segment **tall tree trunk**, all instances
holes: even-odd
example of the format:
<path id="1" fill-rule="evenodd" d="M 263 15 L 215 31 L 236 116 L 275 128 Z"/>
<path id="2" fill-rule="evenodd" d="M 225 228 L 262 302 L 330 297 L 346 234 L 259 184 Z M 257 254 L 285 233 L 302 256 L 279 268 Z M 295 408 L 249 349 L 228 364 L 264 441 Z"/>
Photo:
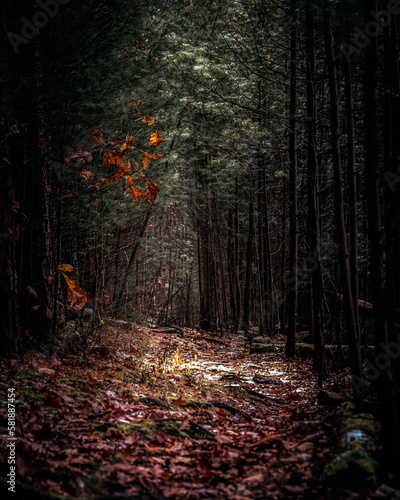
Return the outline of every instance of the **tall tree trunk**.
<path id="1" fill-rule="evenodd" d="M 254 229 L 254 208 L 253 191 L 251 185 L 249 196 L 249 208 L 248 229 L 248 233 L 246 255 L 246 264 L 245 285 L 243 299 L 243 320 L 242 325 L 243 329 L 249 338 L 251 339 L 250 326 L 250 292 L 252 276 L 253 249 Z"/>
<path id="2" fill-rule="evenodd" d="M 309 259 L 312 264 L 311 271 L 311 288 L 312 328 L 315 350 L 315 363 L 319 373 L 319 385 L 322 386 L 322 382 L 324 369 L 324 344 L 322 326 L 322 296 L 323 292 L 322 287 L 320 258 L 319 251 L 319 233 L 317 203 L 317 179 L 316 132 L 315 92 L 314 88 L 315 68 L 314 39 L 314 14 L 311 0 L 307 0 L 306 4 L 305 23 L 306 48 L 307 64 L 306 76 L 307 82 L 306 86 L 307 98 L 307 125 L 306 129 L 307 137 L 307 165 L 308 203 L 307 234 L 309 253 Z"/>
<path id="3" fill-rule="evenodd" d="M 234 238 L 233 211 L 234 210 L 230 209 L 228 215 L 228 240 L 227 251 L 228 273 L 229 282 L 230 300 L 230 305 L 231 313 L 230 317 L 234 324 L 236 324 L 236 304 L 235 281 L 235 271 L 234 248 Z"/>
<path id="4" fill-rule="evenodd" d="M 362 370 L 360 347 L 360 341 L 355 320 L 351 284 L 350 268 L 347 241 L 344 213 L 342 168 L 340 145 L 340 125 L 339 102 L 337 69 L 335 56 L 332 30 L 329 24 L 329 19 L 326 15 L 325 24 L 325 43 L 328 71 L 330 97 L 332 158 L 334 175 L 335 197 L 335 221 L 339 247 L 339 256 L 344 302 L 344 308 L 346 320 L 346 326 L 350 351 L 351 365 L 353 380 L 361 378 Z M 355 406 L 358 411 L 362 410 L 363 402 L 362 388 L 353 384 L 353 397 Z"/>
<path id="5" fill-rule="evenodd" d="M 347 170 L 349 187 L 350 227 L 349 235 L 350 253 L 350 261 L 351 283 L 355 323 L 358 330 L 358 335 L 360 336 L 358 301 L 359 292 L 358 291 L 358 277 L 359 273 L 358 266 L 358 214 L 357 191 L 357 180 L 356 161 L 355 140 L 354 117 L 354 105 L 351 60 L 344 62 L 345 74 L 346 115 L 347 129 L 347 156 L 348 166 Z"/>
<path id="6" fill-rule="evenodd" d="M 56 270 L 56 256 L 57 218 L 52 191 L 53 183 L 50 167 L 44 152 L 48 151 L 49 133 L 48 119 L 51 103 L 44 100 L 45 91 L 43 63 L 46 59 L 45 33 L 31 41 L 17 54 L 4 33 L 0 40 L 0 50 L 4 64 L 7 69 L 7 78 L 3 79 L 2 98 L 5 104 L 2 117 L 2 130 L 1 155 L 4 168 L 1 173 L 1 185 L 3 192 L 1 207 L 3 211 L 1 217 L 6 229 L 0 243 L 0 295 L 0 321 L 3 335 L 0 339 L 9 349 L 21 351 L 21 337 L 23 332 L 28 331 L 39 339 L 43 344 L 52 338 L 53 324 L 56 320 L 54 306 L 54 274 Z M 23 0 L 1 2 L 2 19 L 7 19 L 13 25 L 17 25 L 22 11 L 29 19 L 33 13 L 33 4 Z"/>
<path id="7" fill-rule="evenodd" d="M 289 154 L 290 170 L 289 193 L 290 227 L 289 273 L 288 302 L 288 328 L 285 352 L 287 356 L 294 356 L 295 352 L 295 339 L 297 318 L 298 284 L 298 240 L 297 207 L 297 133 L 296 129 L 297 123 L 296 115 L 297 111 L 297 32 L 295 16 L 295 10 L 296 2 L 292 0 L 291 44 L 290 51 L 290 99 L 289 110 L 290 114 L 289 121 Z"/>
<path id="8" fill-rule="evenodd" d="M 200 328 L 205 331 L 210 331 L 211 327 L 210 318 L 210 304 L 209 281 L 209 236 L 207 216 L 204 213 L 199 215 L 198 246 L 199 274 L 200 288 Z M 206 209 L 205 203 L 200 208 Z"/>
<path id="9" fill-rule="evenodd" d="M 263 192 L 264 184 L 263 179 L 264 171 L 260 152 L 259 157 L 257 175 L 257 218 L 258 246 L 256 254 L 257 254 L 258 279 L 260 299 L 259 302 L 260 313 L 259 328 L 259 334 L 264 335 L 266 328 L 267 330 L 265 311 L 266 313 L 266 308 L 265 304 L 266 300 L 266 290 L 267 286 L 265 265 L 266 261 L 265 259 L 266 249 L 264 245 L 265 240 L 264 235 L 265 231 L 264 224 L 265 220 L 264 219 Z"/>
<path id="10" fill-rule="evenodd" d="M 262 167 L 263 167 L 262 173 L 263 187 L 262 185 L 263 197 L 263 232 L 264 264 L 264 276 L 265 298 L 264 300 L 266 324 L 267 329 L 272 336 L 274 335 L 275 325 L 274 311 L 273 288 L 272 260 L 271 249 L 271 243 L 269 227 L 269 204 L 267 187 L 265 162 L 263 157 Z"/>
<path id="11" fill-rule="evenodd" d="M 286 258 L 287 248 L 286 240 L 287 228 L 286 204 L 287 196 L 287 182 L 286 177 L 283 179 L 282 194 L 283 199 L 282 208 L 282 234 L 281 257 L 281 268 L 283 274 L 286 267 L 287 256 Z M 278 319 L 280 322 L 280 333 L 284 334 L 286 326 L 287 311 L 286 298 L 287 294 L 286 279 L 282 279 L 282 290 L 277 309 L 278 313 Z"/>
<path id="12" fill-rule="evenodd" d="M 235 179 L 235 194 L 234 217 L 234 269 L 236 300 L 236 307 L 235 328 L 236 333 L 240 325 L 241 307 L 241 289 L 240 282 L 241 266 L 239 256 L 239 184 L 237 176 Z"/>

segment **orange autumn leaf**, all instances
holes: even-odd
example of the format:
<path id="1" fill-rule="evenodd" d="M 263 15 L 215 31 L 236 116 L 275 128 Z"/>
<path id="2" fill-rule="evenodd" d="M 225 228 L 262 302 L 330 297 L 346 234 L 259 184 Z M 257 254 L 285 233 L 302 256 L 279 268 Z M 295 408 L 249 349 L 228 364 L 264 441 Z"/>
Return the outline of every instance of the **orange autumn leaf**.
<path id="1" fill-rule="evenodd" d="M 150 116 L 148 117 L 144 116 L 142 120 L 143 123 L 147 123 L 150 126 L 154 124 L 155 122 L 155 118 L 154 116 Z"/>
<path id="2" fill-rule="evenodd" d="M 67 277 L 67 275 L 63 272 L 62 272 L 68 288 L 67 289 L 68 300 L 70 301 L 72 306 L 80 310 L 87 302 L 87 292 L 82 290 L 75 281 Z"/>
<path id="3" fill-rule="evenodd" d="M 142 150 L 141 151 L 145 156 L 144 160 L 142 162 L 144 166 L 144 169 L 147 170 L 149 165 L 149 159 L 161 159 L 165 157 L 165 155 L 155 154 L 150 154 Z"/>
<path id="4" fill-rule="evenodd" d="M 133 176 L 127 175 L 126 174 L 126 178 L 127 182 L 133 186 L 136 184 L 135 180 L 131 177 Z"/>
<path id="5" fill-rule="evenodd" d="M 58 270 L 64 273 L 65 272 L 73 272 L 74 270 L 74 269 L 71 265 L 67 264 L 63 265 L 59 265 L 58 267 Z"/>
<path id="6" fill-rule="evenodd" d="M 113 175 L 110 180 L 111 180 L 112 183 L 114 183 L 118 181 L 122 176 L 123 178 L 124 173 L 123 171 L 119 171 Z"/>
<path id="7" fill-rule="evenodd" d="M 145 156 L 151 159 L 161 159 L 165 157 L 165 155 L 154 153 L 155 154 L 150 154 L 144 151 L 141 151 Z"/>
<path id="8" fill-rule="evenodd" d="M 163 139 L 160 137 L 157 130 L 155 130 L 155 131 L 151 136 L 148 144 L 150 145 L 157 146 L 160 144 Z"/>
<path id="9" fill-rule="evenodd" d="M 133 204 L 138 205 L 139 203 L 141 198 L 143 198 L 145 194 L 143 190 L 134 186 L 132 186 L 132 187 L 124 191 L 126 191 L 131 196 Z"/>
<path id="10" fill-rule="evenodd" d="M 143 105 L 143 102 L 140 100 L 134 100 L 136 101 L 132 101 L 131 104 L 132 105 Z"/>
<path id="11" fill-rule="evenodd" d="M 121 152 L 119 151 L 112 151 L 111 153 L 107 154 L 104 155 L 103 159 L 103 163 L 102 163 L 104 167 L 107 167 L 111 165 L 120 165 L 122 162 L 120 158 Z"/>
<path id="12" fill-rule="evenodd" d="M 121 148 L 123 150 L 132 149 L 133 147 L 133 138 L 131 136 L 127 136 L 126 139 L 126 140 L 123 144 Z"/>

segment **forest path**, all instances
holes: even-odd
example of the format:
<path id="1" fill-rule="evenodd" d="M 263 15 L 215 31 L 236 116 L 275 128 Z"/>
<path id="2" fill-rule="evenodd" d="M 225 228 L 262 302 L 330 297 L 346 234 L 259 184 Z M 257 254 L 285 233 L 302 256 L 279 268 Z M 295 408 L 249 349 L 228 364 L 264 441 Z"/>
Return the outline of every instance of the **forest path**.
<path id="1" fill-rule="evenodd" d="M 0 371 L 0 388 L 5 394 L 12 385 L 16 390 L 17 486 L 28 485 L 45 492 L 83 498 L 101 498 L 170 499 L 216 499 L 221 500 L 333 498 L 344 494 L 325 487 L 321 479 L 324 465 L 333 458 L 336 408 L 317 405 L 317 380 L 310 361 L 295 360 L 288 362 L 278 354 L 249 354 L 249 343 L 233 337 L 205 337 L 194 331 L 187 330 L 176 333 L 133 325 L 126 329 L 115 322 L 103 327 L 100 335 L 82 346 L 78 339 L 65 342 L 55 357 L 27 354 L 23 364 L 16 360 L 4 363 Z M 6 435 L 5 408 L 2 404 L 0 415 L 1 437 Z M 5 470 L 6 457 L 1 455 L 2 462 Z"/>

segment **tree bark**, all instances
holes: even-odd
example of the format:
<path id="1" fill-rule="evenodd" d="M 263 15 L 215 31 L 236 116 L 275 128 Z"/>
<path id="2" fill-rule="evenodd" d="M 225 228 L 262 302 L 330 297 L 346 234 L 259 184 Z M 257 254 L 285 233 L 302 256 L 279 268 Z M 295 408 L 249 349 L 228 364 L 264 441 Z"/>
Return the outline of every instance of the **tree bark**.
<path id="1" fill-rule="evenodd" d="M 297 118 L 296 120 L 297 109 L 297 31 L 295 19 L 295 10 L 296 2 L 292 0 L 292 22 L 290 31 L 291 35 L 290 60 L 290 99 L 289 110 L 290 114 L 289 121 L 289 155 L 290 169 L 289 192 L 290 242 L 289 268 L 288 307 L 288 329 L 285 350 L 286 355 L 290 357 L 295 355 L 295 339 L 297 318 L 298 286 L 298 235 L 297 212 L 298 197 L 297 192 Z"/>
<path id="2" fill-rule="evenodd" d="M 311 1 L 307 0 L 306 4 L 305 21 L 306 52 L 307 60 L 306 78 L 307 108 L 307 171 L 308 205 L 307 230 L 309 255 L 309 261 L 311 265 L 311 320 L 315 351 L 315 364 L 319 373 L 319 386 L 322 386 L 324 367 L 324 344 L 322 326 L 322 298 L 323 292 L 322 288 L 321 269 L 319 250 L 319 233 L 317 203 L 317 174 L 316 139 L 316 122 L 314 82 L 315 74 L 314 31 L 314 14 Z"/>
<path id="3" fill-rule="evenodd" d="M 246 253 L 246 264 L 245 285 L 243 299 L 243 318 L 242 327 L 246 334 L 251 338 L 251 334 L 249 333 L 250 327 L 250 292 L 252 277 L 253 248 L 254 230 L 254 209 L 253 192 L 251 186 L 249 196 L 249 206 L 248 229 L 248 233 Z"/>
<path id="4" fill-rule="evenodd" d="M 335 214 L 335 223 L 339 246 L 339 255 L 341 275 L 341 280 L 343 291 L 347 334 L 350 351 L 350 357 L 353 380 L 362 378 L 362 369 L 360 347 L 360 341 L 354 315 L 353 297 L 351 285 L 350 269 L 344 213 L 342 168 L 340 145 L 340 137 L 341 133 L 340 126 L 338 83 L 336 60 L 334 50 L 333 35 L 328 16 L 326 16 L 325 23 L 325 43 L 328 71 L 331 115 L 331 136 L 333 171 L 334 171 L 335 204 L 334 208 Z M 353 383 L 353 399 L 357 411 L 361 411 L 363 404 L 363 394 L 362 387 Z"/>

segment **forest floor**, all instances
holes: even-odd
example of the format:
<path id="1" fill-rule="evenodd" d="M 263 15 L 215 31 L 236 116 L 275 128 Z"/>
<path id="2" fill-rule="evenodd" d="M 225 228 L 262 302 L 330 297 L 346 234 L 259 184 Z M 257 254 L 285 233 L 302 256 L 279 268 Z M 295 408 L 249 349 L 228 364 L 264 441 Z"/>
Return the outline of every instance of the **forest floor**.
<path id="1" fill-rule="evenodd" d="M 0 371 L 0 435 L 3 446 L 7 441 L 7 390 L 15 388 L 16 492 L 10 498 L 47 498 L 58 495 L 83 498 L 180 500 L 199 499 L 237 500 L 264 499 L 400 498 L 386 495 L 383 490 L 366 490 L 362 492 L 340 489 L 341 484 L 328 486 L 323 480 L 323 467 L 334 458 L 337 448 L 336 434 L 341 407 L 318 404 L 317 374 L 312 370 L 312 360 L 295 359 L 289 362 L 279 354 L 249 354 L 249 343 L 234 336 L 219 337 L 190 330 L 151 329 L 138 325 L 114 321 L 84 343 L 76 333 L 64 341 L 53 356 L 33 352 L 25 355 L 23 360 L 2 360 Z M 7 462 L 10 451 L 5 444 L 0 451 L 0 473 L 3 490 L 10 468 Z M 338 383 L 333 379 L 324 385 L 328 389 Z"/>

